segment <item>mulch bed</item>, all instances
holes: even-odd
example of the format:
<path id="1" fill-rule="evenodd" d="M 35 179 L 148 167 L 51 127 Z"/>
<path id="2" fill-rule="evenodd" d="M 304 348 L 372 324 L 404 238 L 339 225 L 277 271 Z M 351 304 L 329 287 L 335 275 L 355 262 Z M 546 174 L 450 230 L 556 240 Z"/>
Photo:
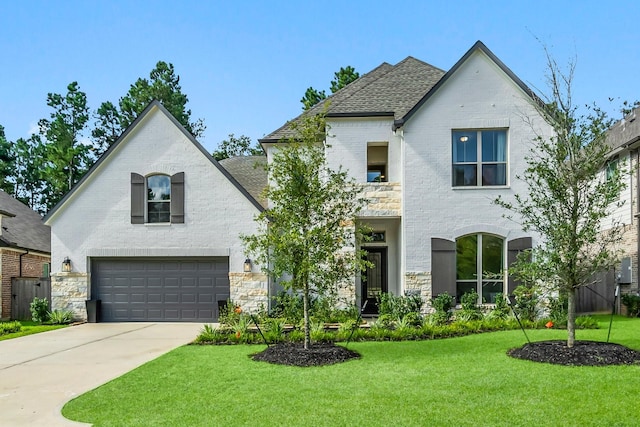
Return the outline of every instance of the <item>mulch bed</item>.
<path id="1" fill-rule="evenodd" d="M 304 350 L 304 345 L 300 343 L 283 343 L 270 346 L 265 350 L 252 356 L 253 360 L 269 362 L 269 363 L 304 367 L 329 365 L 344 362 L 353 359 L 362 357 L 358 353 L 341 346 L 337 346 L 333 344 L 312 344 L 308 350 Z"/>
<path id="2" fill-rule="evenodd" d="M 509 350 L 507 354 L 512 357 L 521 359 L 554 364 L 574 366 L 598 366 L 621 365 L 635 365 L 640 364 L 640 352 L 631 349 L 621 345 L 612 343 L 589 341 L 575 341 L 574 348 L 568 348 L 565 341 L 556 340 L 554 341 L 543 341 L 530 343 L 526 344 L 522 347 Z"/>

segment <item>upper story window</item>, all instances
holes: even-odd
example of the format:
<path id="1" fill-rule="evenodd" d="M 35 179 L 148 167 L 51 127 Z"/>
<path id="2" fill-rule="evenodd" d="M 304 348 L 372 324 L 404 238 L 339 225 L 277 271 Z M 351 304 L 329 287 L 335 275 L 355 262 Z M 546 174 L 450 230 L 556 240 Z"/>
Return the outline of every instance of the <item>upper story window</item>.
<path id="1" fill-rule="evenodd" d="M 452 132 L 452 150 L 453 154 L 452 177 L 452 186 L 457 187 L 494 186 L 506 186 L 507 166 L 507 130 L 461 130 Z"/>
<path id="2" fill-rule="evenodd" d="M 607 162 L 606 167 L 606 180 L 610 180 L 614 177 L 618 170 L 619 159 L 617 156 Z"/>
<path id="3" fill-rule="evenodd" d="M 146 177 L 136 173 L 131 173 L 131 224 L 156 223 L 184 223 L 185 184 L 183 171 L 170 176 L 162 174 L 153 174 Z"/>
<path id="4" fill-rule="evenodd" d="M 147 177 L 147 223 L 166 223 L 170 222 L 171 202 L 171 181 L 169 176 L 165 175 L 152 175 Z"/>
<path id="5" fill-rule="evenodd" d="M 367 148 L 367 182 L 388 182 L 388 144 L 386 143 L 368 143 Z"/>

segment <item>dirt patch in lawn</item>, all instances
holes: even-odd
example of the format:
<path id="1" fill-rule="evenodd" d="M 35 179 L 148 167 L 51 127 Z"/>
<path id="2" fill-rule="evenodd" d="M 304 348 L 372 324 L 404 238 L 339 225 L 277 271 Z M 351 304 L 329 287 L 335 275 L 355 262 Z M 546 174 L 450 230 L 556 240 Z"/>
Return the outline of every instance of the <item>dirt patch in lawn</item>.
<path id="1" fill-rule="evenodd" d="M 280 344 L 272 345 L 263 351 L 252 356 L 253 360 L 269 362 L 269 363 L 304 367 L 329 365 L 344 362 L 353 359 L 361 357 L 359 353 L 348 349 L 344 347 L 331 344 L 312 344 L 309 349 L 305 349 L 302 343 L 282 343 Z"/>
<path id="2" fill-rule="evenodd" d="M 631 349 L 621 345 L 612 343 L 589 341 L 576 341 L 572 348 L 567 347 L 566 341 L 554 340 L 556 341 L 543 341 L 530 343 L 526 344 L 522 347 L 509 350 L 507 354 L 515 358 L 547 363 L 574 366 L 598 366 L 621 365 L 635 365 L 640 364 L 640 352 Z"/>

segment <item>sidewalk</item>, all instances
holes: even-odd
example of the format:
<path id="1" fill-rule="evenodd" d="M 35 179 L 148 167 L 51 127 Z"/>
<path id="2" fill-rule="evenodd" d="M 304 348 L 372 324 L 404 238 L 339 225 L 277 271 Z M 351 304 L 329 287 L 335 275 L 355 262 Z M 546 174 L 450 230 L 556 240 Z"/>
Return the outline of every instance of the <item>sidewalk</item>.
<path id="1" fill-rule="evenodd" d="M 109 381 L 175 348 L 194 340 L 203 326 L 198 323 L 99 323 L 80 325 L 0 342 L 0 426 L 73 426 L 88 425 L 67 420 L 59 413 L 65 403 L 77 396 Z"/>

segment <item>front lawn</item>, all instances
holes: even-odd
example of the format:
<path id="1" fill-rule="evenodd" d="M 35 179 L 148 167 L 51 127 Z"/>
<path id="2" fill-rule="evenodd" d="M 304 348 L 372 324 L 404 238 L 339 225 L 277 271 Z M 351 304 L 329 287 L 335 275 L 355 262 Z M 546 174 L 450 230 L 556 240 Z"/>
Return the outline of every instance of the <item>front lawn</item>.
<path id="1" fill-rule="evenodd" d="M 4 334 L 0 334 L 0 341 L 10 339 L 16 338 L 28 335 L 34 334 L 67 327 L 69 325 L 57 325 L 41 324 L 37 322 L 23 320 L 19 322 L 22 326 L 21 331 Z"/>
<path id="2" fill-rule="evenodd" d="M 356 425 L 395 426 L 452 425 L 465 426 L 492 425 L 580 426 L 595 425 L 638 425 L 637 388 L 640 366 L 590 367 L 569 367 L 536 363 L 509 358 L 505 352 L 526 342 L 522 331 L 504 331 L 456 338 L 424 341 L 351 343 L 348 347 L 362 353 L 362 359 L 325 367 L 305 368 L 275 365 L 252 361 L 248 356 L 263 349 L 265 345 L 205 346 L 186 346 L 175 350 L 97 389 L 72 400 L 63 409 L 63 414 L 70 419 L 92 423 L 97 426 L 177 425 L 346 426 Z M 612 341 L 640 350 L 640 319 L 615 318 L 611 335 Z M 577 331 L 577 339 L 606 341 L 608 317 L 598 317 L 602 329 Z M 565 339 L 567 331 L 555 330 L 527 330 L 530 340 Z"/>

